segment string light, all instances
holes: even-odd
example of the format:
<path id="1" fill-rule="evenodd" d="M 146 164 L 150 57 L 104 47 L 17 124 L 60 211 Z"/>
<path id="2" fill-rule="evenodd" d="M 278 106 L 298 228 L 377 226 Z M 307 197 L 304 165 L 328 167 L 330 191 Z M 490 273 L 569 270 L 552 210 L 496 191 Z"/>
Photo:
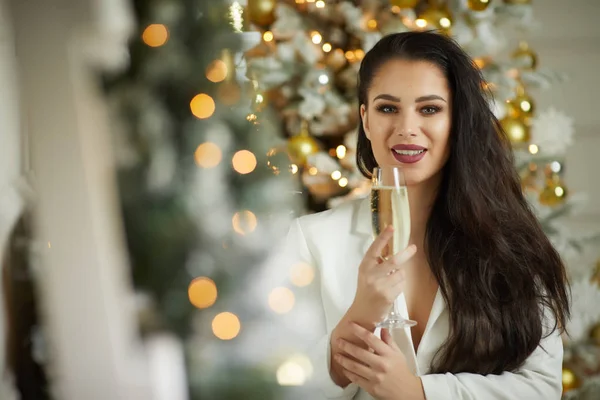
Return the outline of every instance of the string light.
<path id="1" fill-rule="evenodd" d="M 248 210 L 243 210 L 245 211 L 236 212 L 232 219 L 232 225 L 235 232 L 242 236 L 252 232 L 256 229 L 257 225 L 257 218 L 255 214 Z"/>
<path id="2" fill-rule="evenodd" d="M 343 177 L 339 179 L 338 183 L 340 187 L 346 187 L 348 184 L 348 179 L 345 177 Z"/>
<path id="3" fill-rule="evenodd" d="M 206 68 L 206 76 L 209 81 L 216 83 L 223 81 L 227 76 L 228 72 L 226 63 L 221 60 L 215 60 Z"/>
<path id="4" fill-rule="evenodd" d="M 342 176 L 341 172 L 337 170 L 331 173 L 331 178 L 334 180 L 339 180 Z"/>
<path id="5" fill-rule="evenodd" d="M 142 34 L 142 39 L 145 44 L 151 47 L 159 47 L 164 45 L 168 41 L 169 35 L 168 31 L 165 25 L 161 24 L 151 24 L 145 28 Z"/>
<path id="6" fill-rule="evenodd" d="M 308 171 L 309 175 L 313 176 L 317 175 L 318 171 L 316 167 L 310 167 Z"/>
<path id="7" fill-rule="evenodd" d="M 200 119 L 205 119 L 211 117 L 215 110 L 215 103 L 211 96 L 207 94 L 202 93 L 197 95 L 191 100 L 190 104 L 190 108 L 193 115 Z"/>
<path id="8" fill-rule="evenodd" d="M 318 79 L 320 84 L 324 85 L 328 83 L 329 81 L 329 77 L 325 74 L 321 74 Z"/>
<path id="9" fill-rule="evenodd" d="M 354 52 L 356 60 L 362 60 L 364 58 L 365 54 L 363 50 L 362 49 L 358 49 Z"/>
<path id="10" fill-rule="evenodd" d="M 301 386 L 308 380 L 313 373 L 313 366 L 308 357 L 301 355 L 294 355 L 279 366 L 276 373 L 277 381 L 281 386 Z"/>
<path id="11" fill-rule="evenodd" d="M 299 169 L 297 165 L 295 164 L 291 164 L 290 167 L 290 171 L 292 174 L 296 174 L 297 173 Z"/>
<path id="12" fill-rule="evenodd" d="M 253 113 L 249 114 L 248 114 L 246 118 L 249 122 L 253 122 L 257 120 L 257 115 Z"/>
<path id="13" fill-rule="evenodd" d="M 315 274 L 315 269 L 310 265 L 302 262 L 296 264 L 291 268 L 290 273 L 290 279 L 293 285 L 300 287 L 304 287 L 309 285 L 314 280 Z"/>
<path id="14" fill-rule="evenodd" d="M 554 190 L 557 197 L 562 197 L 564 194 L 564 189 L 562 187 L 558 186 Z"/>
<path id="15" fill-rule="evenodd" d="M 451 24 L 451 20 L 445 17 L 443 19 L 442 17 L 439 21 L 440 26 L 447 29 L 450 28 Z"/>
<path id="16" fill-rule="evenodd" d="M 313 43 L 316 44 L 320 44 L 322 40 L 322 35 L 318 32 L 317 31 L 313 31 L 311 34 L 311 38 Z"/>
<path id="17" fill-rule="evenodd" d="M 346 147 L 343 145 L 339 145 L 336 149 L 336 154 L 339 159 L 343 159 L 346 155 L 347 151 Z"/>
<path id="18" fill-rule="evenodd" d="M 354 61 L 355 61 L 356 57 L 354 52 L 349 50 L 345 52 L 345 55 L 346 59 L 351 62 Z"/>
<path id="19" fill-rule="evenodd" d="M 274 38 L 274 36 L 272 32 L 270 31 L 265 31 L 263 35 L 263 40 L 266 42 L 271 42 Z"/>
<path id="20" fill-rule="evenodd" d="M 220 148 L 215 144 L 210 142 L 206 142 L 199 145 L 195 151 L 194 156 L 195 162 L 199 167 L 206 168 L 212 168 L 217 166 L 220 162 L 222 158 L 222 153 Z"/>
<path id="21" fill-rule="evenodd" d="M 323 51 L 327 53 L 331 51 L 332 49 L 332 45 L 329 43 L 324 43 L 322 47 Z"/>
<path id="22" fill-rule="evenodd" d="M 424 19 L 420 18 L 416 20 L 415 23 L 416 26 L 422 29 L 426 27 L 427 25 L 427 21 Z"/>
<path id="23" fill-rule="evenodd" d="M 247 174 L 252 172 L 256 168 L 257 162 L 255 155 L 251 152 L 247 150 L 240 150 L 234 154 L 232 160 L 232 164 L 235 171 L 241 174 Z"/>
<path id="24" fill-rule="evenodd" d="M 241 328 L 241 324 L 238 317 L 234 314 L 229 312 L 223 312 L 217 315 L 216 315 L 212 322 L 212 330 L 214 335 L 218 338 L 222 340 L 230 340 L 236 337 L 239 333 Z"/>
<path id="25" fill-rule="evenodd" d="M 275 312 L 279 314 L 284 314 L 290 311 L 293 307 L 295 302 L 295 298 L 293 292 L 289 288 L 283 287 L 278 287 L 273 289 L 269 295 L 268 300 L 269 307 Z"/>
<path id="26" fill-rule="evenodd" d="M 325 6 L 325 2 L 322 0 L 318 0 L 315 5 L 318 8 L 324 8 Z"/>
<path id="27" fill-rule="evenodd" d="M 553 161 L 550 165 L 550 169 L 555 173 L 559 173 L 560 172 L 562 168 L 561 164 L 557 161 Z"/>
<path id="28" fill-rule="evenodd" d="M 532 154 L 537 154 L 539 150 L 538 146 L 534 144 L 530 144 L 532 145 L 529 145 L 529 152 Z"/>
<path id="29" fill-rule="evenodd" d="M 205 277 L 200 277 L 193 280 L 188 287 L 188 297 L 191 304 L 200 309 L 208 308 L 216 302 L 217 296 L 217 288 L 215 283 L 212 279 Z"/>
<path id="30" fill-rule="evenodd" d="M 372 30 L 378 29 L 377 28 L 378 25 L 376 20 L 375 19 L 371 19 L 367 21 L 367 27 Z"/>

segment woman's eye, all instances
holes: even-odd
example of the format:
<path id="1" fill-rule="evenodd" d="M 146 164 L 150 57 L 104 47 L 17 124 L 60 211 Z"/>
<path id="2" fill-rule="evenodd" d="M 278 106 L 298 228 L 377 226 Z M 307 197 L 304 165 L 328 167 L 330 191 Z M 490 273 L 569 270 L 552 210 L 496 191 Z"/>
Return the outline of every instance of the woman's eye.
<path id="1" fill-rule="evenodd" d="M 377 107 L 377 110 L 383 113 L 392 113 L 396 112 L 396 107 L 388 105 L 381 105 Z"/>
<path id="2" fill-rule="evenodd" d="M 440 109 L 439 107 L 429 106 L 425 106 L 427 107 L 423 107 L 421 110 L 422 113 L 427 115 L 432 114 L 434 114 L 440 111 Z"/>

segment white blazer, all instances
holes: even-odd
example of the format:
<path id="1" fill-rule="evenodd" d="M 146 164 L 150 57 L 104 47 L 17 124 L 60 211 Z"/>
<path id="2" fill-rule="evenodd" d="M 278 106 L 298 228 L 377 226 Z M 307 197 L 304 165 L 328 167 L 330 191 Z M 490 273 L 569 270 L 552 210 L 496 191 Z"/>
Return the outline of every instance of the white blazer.
<path id="1" fill-rule="evenodd" d="M 292 254 L 296 262 L 308 263 L 316 269 L 316 281 L 303 294 L 318 304 L 313 308 L 318 310 L 317 323 L 309 328 L 318 342 L 311 347 L 310 356 L 313 366 L 312 384 L 318 387 L 319 395 L 314 398 L 329 399 L 352 399 L 365 400 L 373 398 L 353 383 L 343 389 L 335 385 L 329 376 L 329 345 L 331 333 L 353 301 L 357 286 L 358 268 L 363 256 L 373 240 L 371 231 L 368 199 L 359 199 L 344 204 L 334 209 L 302 217 L 294 221 L 289 232 L 286 246 L 288 255 Z M 445 374 L 429 374 L 429 367 L 433 356 L 449 334 L 449 317 L 445 301 L 438 290 L 424 333 L 416 354 L 412 342 L 410 328 L 401 329 L 394 332 L 394 338 L 403 352 L 412 371 L 421 377 L 427 400 L 550 400 L 561 398 L 563 345 L 560 335 L 556 332 L 543 340 L 518 371 L 486 376 L 471 373 Z M 397 300 L 400 312 L 408 318 L 405 300 L 402 295 Z"/>

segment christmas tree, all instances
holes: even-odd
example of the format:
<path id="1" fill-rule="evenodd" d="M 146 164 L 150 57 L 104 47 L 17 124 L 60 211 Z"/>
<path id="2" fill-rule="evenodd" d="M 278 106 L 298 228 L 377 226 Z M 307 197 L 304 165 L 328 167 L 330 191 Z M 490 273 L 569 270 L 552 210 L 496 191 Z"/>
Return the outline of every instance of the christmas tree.
<path id="1" fill-rule="evenodd" d="M 523 40 L 514 42 L 514 38 L 524 38 L 528 29 L 535 25 L 530 0 L 289 0 L 247 0 L 246 15 L 252 29 L 262 34 L 263 41 L 248 53 L 250 75 L 254 80 L 262 106 L 266 103 L 277 111 L 284 136 L 288 138 L 287 145 L 271 149 L 270 155 L 288 155 L 291 171 L 295 173 L 308 193 L 308 208 L 313 211 L 324 210 L 349 199 L 365 196 L 371 187 L 358 170 L 355 161 L 357 113 L 356 78 L 359 65 L 365 54 L 384 34 L 414 30 L 434 30 L 453 37 L 472 57 L 482 72 L 493 95 L 489 103 L 513 144 L 517 168 L 522 177 L 522 186 L 545 230 L 566 262 L 573 293 L 572 318 L 567 328 L 570 335 L 564 337 L 565 349 L 563 384 L 565 398 L 600 398 L 600 315 L 595 305 L 600 303 L 600 269 L 593 273 L 588 244 L 598 238 L 597 234 L 573 232 L 567 229 L 564 220 L 571 212 L 576 211 L 584 200 L 580 194 L 570 194 L 562 178 L 564 153 L 573 140 L 573 121 L 556 109 L 537 110 L 530 92 L 560 82 L 563 78 L 560 74 L 539 68 L 536 52 Z"/>
<path id="2" fill-rule="evenodd" d="M 174 334 L 182 341 L 185 350 L 190 399 L 277 399 L 301 397 L 300 388 L 308 374 L 295 345 L 287 340 L 303 334 L 301 329 L 283 316 L 294 304 L 293 293 L 284 287 L 275 287 L 265 280 L 261 268 L 270 251 L 287 232 L 288 220 L 301 211 L 291 170 L 279 170 L 266 153 L 281 142 L 267 111 L 259 112 L 254 103 L 255 93 L 252 83 L 246 76 L 242 54 L 261 39 L 256 33 L 243 32 L 242 8 L 223 1 L 183 0 L 138 0 L 133 3 L 140 30 L 130 44 L 131 64 L 125 72 L 105 78 L 106 92 L 115 114 L 115 147 L 118 163 L 119 191 L 134 284 L 139 300 L 140 332 L 149 340 L 163 333 Z M 162 364 L 164 372 L 170 372 L 171 366 Z"/>

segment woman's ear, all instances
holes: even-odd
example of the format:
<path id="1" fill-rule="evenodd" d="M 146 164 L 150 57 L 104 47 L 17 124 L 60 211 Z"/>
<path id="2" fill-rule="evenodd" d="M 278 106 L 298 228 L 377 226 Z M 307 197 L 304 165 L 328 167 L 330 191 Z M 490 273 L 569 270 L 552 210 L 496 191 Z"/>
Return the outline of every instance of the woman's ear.
<path id="1" fill-rule="evenodd" d="M 370 142 L 370 132 L 368 126 L 368 119 L 366 107 L 363 103 L 360 107 L 360 114 L 364 131 L 367 138 Z"/>

